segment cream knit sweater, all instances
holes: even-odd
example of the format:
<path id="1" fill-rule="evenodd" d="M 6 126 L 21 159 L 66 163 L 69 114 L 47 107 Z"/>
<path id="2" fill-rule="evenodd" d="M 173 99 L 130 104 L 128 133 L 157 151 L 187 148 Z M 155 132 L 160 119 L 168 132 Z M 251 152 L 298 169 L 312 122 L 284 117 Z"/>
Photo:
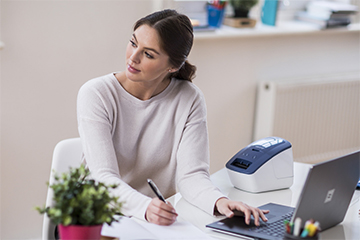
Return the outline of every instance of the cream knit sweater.
<path id="1" fill-rule="evenodd" d="M 210 214 L 213 214 L 216 200 L 224 196 L 211 182 L 209 178 L 209 158 L 208 137 L 206 119 L 206 108 L 204 98 L 200 90 L 191 82 L 173 79 L 164 91 L 148 100 L 143 101 L 129 94 L 120 84 L 112 73 L 86 82 L 81 88 L 78 95 L 77 108 L 78 126 L 84 153 L 84 160 L 89 168 L 93 178 L 106 183 L 117 183 L 121 185 L 112 192 L 124 202 L 123 209 L 123 214 L 144 219 L 146 209 L 154 195 L 147 183 L 147 178 L 151 178 L 158 186 L 165 198 L 175 194 L 178 189 L 183 197 L 189 202 Z"/>

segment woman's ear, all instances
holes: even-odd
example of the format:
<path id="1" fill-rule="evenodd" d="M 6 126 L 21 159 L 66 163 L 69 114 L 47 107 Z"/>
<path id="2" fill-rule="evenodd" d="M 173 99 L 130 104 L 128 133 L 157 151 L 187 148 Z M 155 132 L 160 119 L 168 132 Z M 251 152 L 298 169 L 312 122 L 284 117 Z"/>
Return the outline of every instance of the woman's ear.
<path id="1" fill-rule="evenodd" d="M 168 72 L 169 70 L 169 73 L 173 73 L 179 70 L 180 69 L 173 68 L 169 68 Z"/>

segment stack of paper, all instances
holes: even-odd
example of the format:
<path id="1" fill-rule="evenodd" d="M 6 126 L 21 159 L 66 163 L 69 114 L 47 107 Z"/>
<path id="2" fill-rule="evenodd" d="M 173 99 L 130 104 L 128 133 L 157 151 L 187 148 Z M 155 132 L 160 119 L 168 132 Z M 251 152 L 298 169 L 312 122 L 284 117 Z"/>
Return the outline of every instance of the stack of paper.
<path id="1" fill-rule="evenodd" d="M 333 27 L 346 26 L 351 23 L 351 15 L 358 12 L 358 8 L 357 6 L 341 2 L 319 1 L 311 1 L 307 6 L 305 11 L 297 13 L 296 18 L 303 21 L 310 22 L 317 24 L 322 28 L 329 28 Z"/>

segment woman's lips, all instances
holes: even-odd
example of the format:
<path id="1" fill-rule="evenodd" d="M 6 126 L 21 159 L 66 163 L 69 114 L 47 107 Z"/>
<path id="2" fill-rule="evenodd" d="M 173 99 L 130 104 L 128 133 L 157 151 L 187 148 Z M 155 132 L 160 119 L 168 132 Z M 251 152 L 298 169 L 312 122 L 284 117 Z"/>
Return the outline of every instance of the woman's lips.
<path id="1" fill-rule="evenodd" d="M 132 73 L 138 73 L 141 71 L 129 65 L 128 66 L 128 71 Z"/>

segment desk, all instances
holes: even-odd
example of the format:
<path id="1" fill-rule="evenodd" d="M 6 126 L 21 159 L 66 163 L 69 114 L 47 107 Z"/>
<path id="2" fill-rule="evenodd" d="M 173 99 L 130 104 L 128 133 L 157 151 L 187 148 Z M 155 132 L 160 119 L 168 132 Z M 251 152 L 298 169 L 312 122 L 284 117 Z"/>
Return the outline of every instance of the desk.
<path id="1" fill-rule="evenodd" d="M 234 188 L 229 179 L 225 168 L 222 169 L 211 175 L 211 179 L 216 186 L 220 188 L 231 200 L 238 200 L 253 206 L 259 206 L 264 204 L 270 202 L 296 207 L 297 201 L 299 197 L 307 175 L 311 165 L 302 163 L 294 163 L 294 183 L 290 189 L 281 190 L 255 194 L 242 191 Z M 224 234 L 218 233 L 206 228 L 205 225 L 223 218 L 211 216 L 199 209 L 189 203 L 181 197 L 180 193 L 178 193 L 168 199 L 175 207 L 179 215 L 178 220 L 190 222 L 215 239 L 239 239 L 239 238 Z M 320 239 L 360 239 L 360 217 L 359 213 L 360 205 L 360 191 L 355 191 L 346 215 L 344 221 L 338 225 L 321 233 Z"/>

